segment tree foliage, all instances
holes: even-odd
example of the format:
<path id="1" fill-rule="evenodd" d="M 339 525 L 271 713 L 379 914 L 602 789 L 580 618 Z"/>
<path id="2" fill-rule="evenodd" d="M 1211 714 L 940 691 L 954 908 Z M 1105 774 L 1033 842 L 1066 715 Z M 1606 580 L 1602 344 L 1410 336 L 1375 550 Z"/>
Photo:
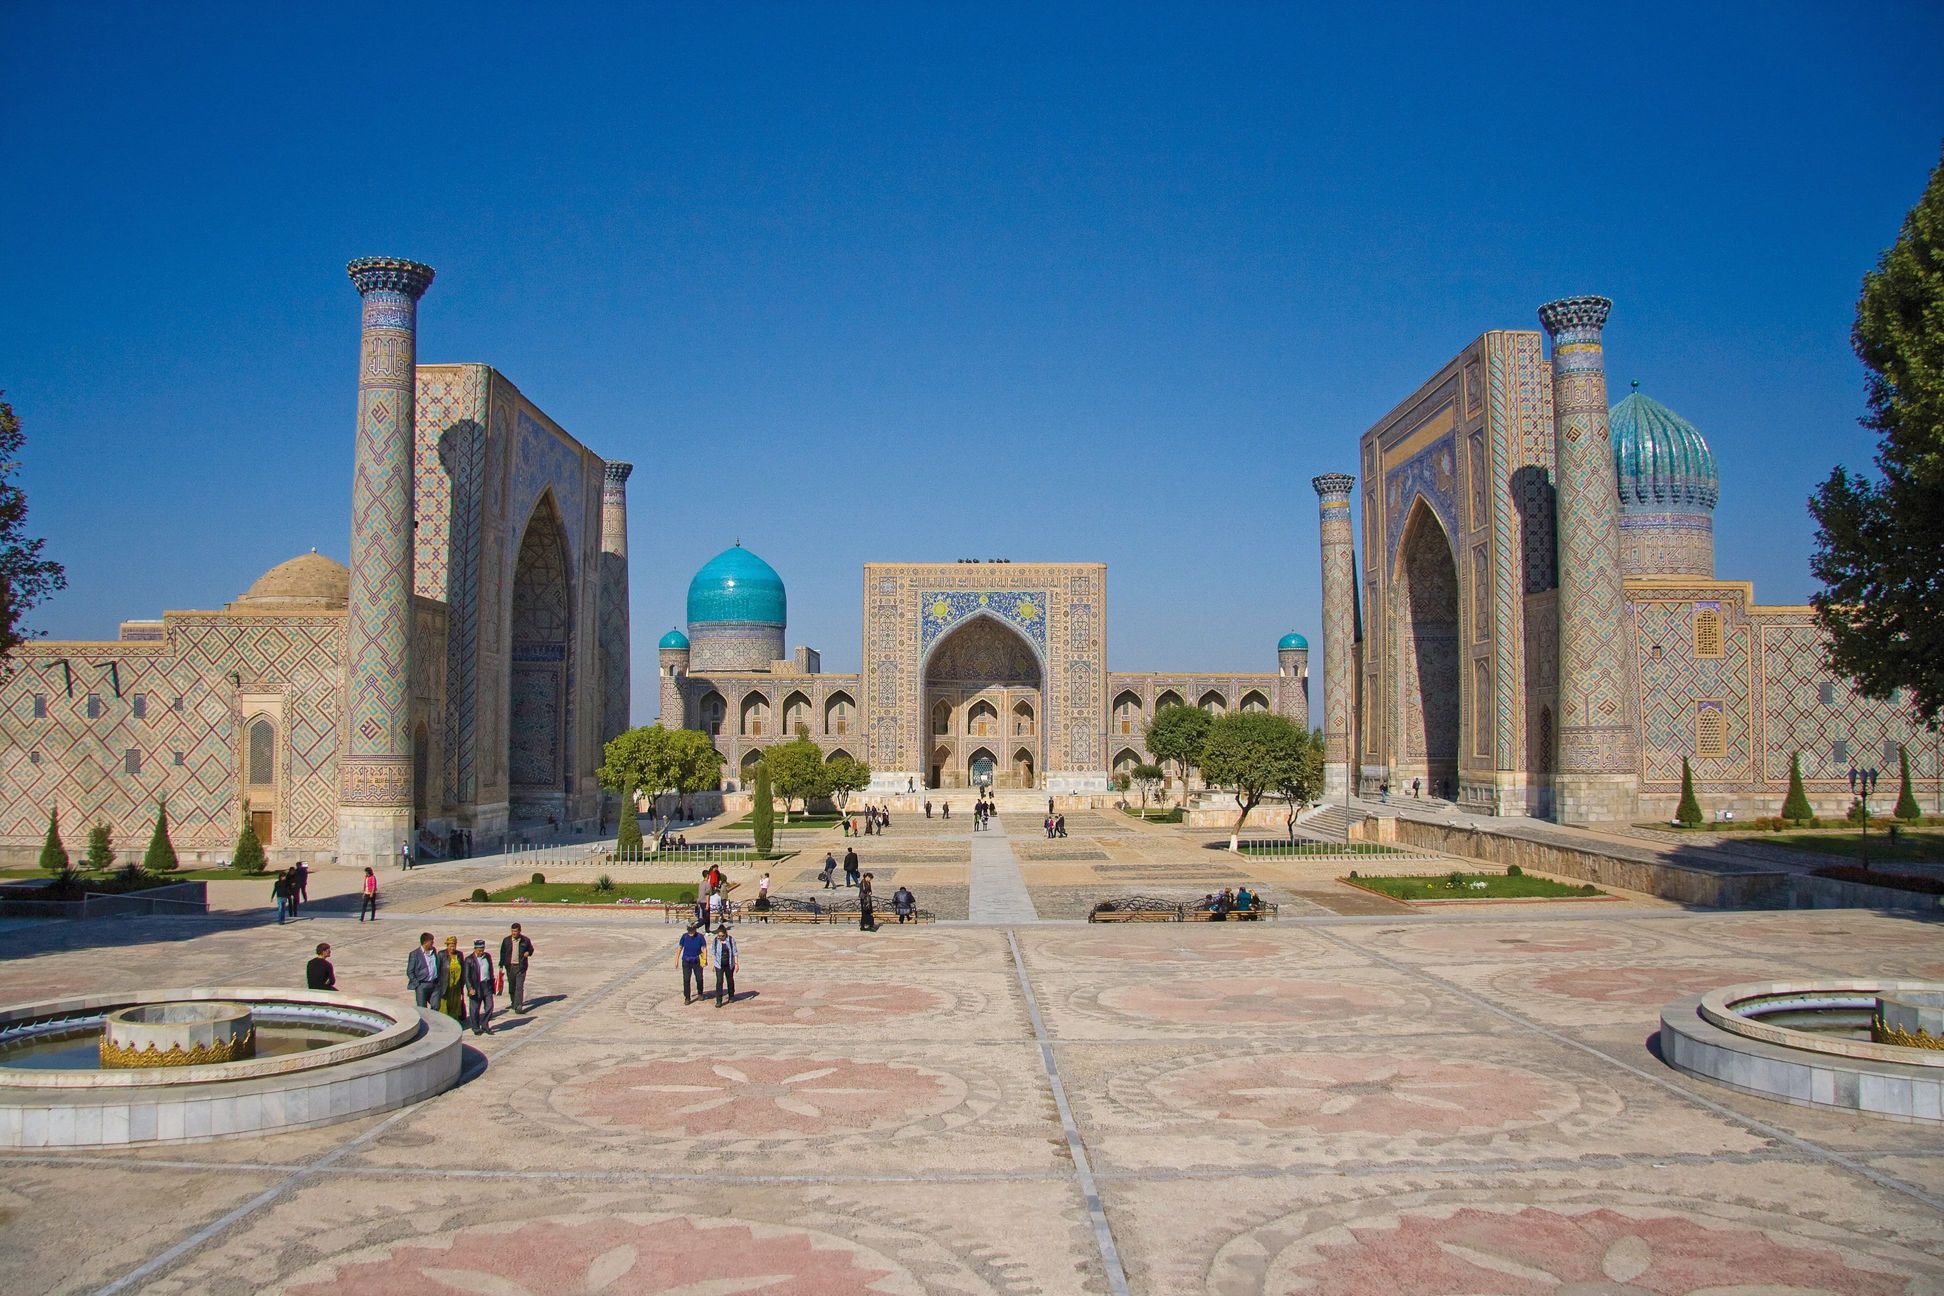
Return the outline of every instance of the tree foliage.
<path id="1" fill-rule="evenodd" d="M 1676 822 L 1689 827 L 1699 826 L 1703 819 L 1702 812 L 1695 794 L 1692 773 L 1688 758 L 1684 756 L 1682 762 L 1681 792 L 1675 816 Z"/>
<path id="2" fill-rule="evenodd" d="M 87 869 L 104 873 L 112 869 L 115 855 L 112 845 L 112 832 L 105 823 L 97 823 L 89 832 L 87 851 L 85 859 Z"/>
<path id="3" fill-rule="evenodd" d="M 1160 708 L 1146 726 L 1145 743 L 1147 750 L 1161 762 L 1173 763 L 1185 787 L 1191 769 L 1200 766 L 1203 746 L 1208 737 L 1213 717 L 1202 709 L 1185 705 L 1168 705 Z"/>
<path id="4" fill-rule="evenodd" d="M 260 875 L 267 869 L 267 862 L 262 846 L 248 813 L 246 804 L 243 822 L 233 854 L 231 868 L 247 875 Z"/>
<path id="5" fill-rule="evenodd" d="M 145 871 L 158 874 L 176 871 L 179 862 L 170 837 L 168 821 L 166 797 L 159 802 L 157 817 L 150 842 L 144 856 L 142 866 Z"/>
<path id="6" fill-rule="evenodd" d="M 624 793 L 621 797 L 617 827 L 616 855 L 623 859 L 638 858 L 643 851 L 644 843 L 640 823 L 638 803 L 633 793 Z"/>
<path id="7" fill-rule="evenodd" d="M 1142 810 L 1146 809 L 1151 793 L 1164 777 L 1164 771 L 1159 765 L 1149 762 L 1142 762 L 1133 766 L 1129 772 L 1133 783 L 1139 790 Z"/>
<path id="8" fill-rule="evenodd" d="M 25 615 L 51 595 L 67 587 L 63 566 L 43 556 L 44 540 L 26 537 L 27 499 L 16 479 L 25 438 L 13 409 L 4 399 L 0 399 L 0 660 L 11 654 L 31 634 L 24 626 Z"/>
<path id="9" fill-rule="evenodd" d="M 821 749 L 799 728 L 798 736 L 790 741 L 767 749 L 761 758 L 768 770 L 775 792 L 784 799 L 784 821 L 788 823 L 793 802 L 800 799 L 806 803 L 813 798 L 829 796 L 831 790 L 829 776 Z"/>
<path id="10" fill-rule="evenodd" d="M 663 794 L 676 790 L 679 773 L 671 731 L 659 724 L 628 729 L 607 742 L 603 750 L 603 763 L 597 771 L 597 777 L 602 787 L 619 795 L 627 806 L 633 806 L 636 794 L 647 797 L 652 803 Z"/>
<path id="11" fill-rule="evenodd" d="M 69 856 L 60 837 L 58 817 L 58 809 L 52 809 L 45 839 L 39 857 L 39 865 L 43 870 L 58 873 L 67 871 L 70 864 Z"/>
<path id="12" fill-rule="evenodd" d="M 1781 818 L 1797 822 L 1806 822 L 1814 817 L 1814 811 L 1807 798 L 1800 767 L 1800 751 L 1792 753 L 1789 786 L 1781 811 Z"/>
<path id="13" fill-rule="evenodd" d="M 767 760 L 756 762 L 752 791 L 752 808 L 751 815 L 755 848 L 759 854 L 767 855 L 771 851 L 774 841 L 774 813 L 771 777 Z"/>
<path id="14" fill-rule="evenodd" d="M 1900 765 L 1900 782 L 1899 795 L 1893 811 L 1894 817 L 1910 822 L 1916 822 L 1922 818 L 1922 812 L 1915 796 L 1911 778 L 1908 749 L 1900 745 L 1899 751 Z"/>
<path id="15" fill-rule="evenodd" d="M 825 762 L 829 791 L 840 811 L 845 810 L 850 795 L 869 786 L 872 775 L 869 765 L 848 755 L 838 755 Z"/>
<path id="16" fill-rule="evenodd" d="M 1864 280 L 1852 333 L 1853 349 L 1868 371 L 1866 426 L 1878 432 L 1877 481 L 1837 466 L 1809 502 L 1818 525 L 1812 571 L 1822 587 L 1811 600 L 1830 640 L 1830 664 L 1870 697 L 1887 700 L 1904 689 L 1918 716 L 1934 726 L 1944 714 L 1944 165 L 1941 160 L 1895 241 Z"/>
<path id="17" fill-rule="evenodd" d="M 1200 751 L 1199 765 L 1208 784 L 1233 791 L 1239 812 L 1231 837 L 1230 851 L 1239 850 L 1240 833 L 1249 815 L 1267 791 L 1306 787 L 1312 775 L 1308 767 L 1314 763 L 1314 780 L 1320 787 L 1321 753 L 1310 732 L 1284 716 L 1263 712 L 1233 712 L 1213 718 Z"/>

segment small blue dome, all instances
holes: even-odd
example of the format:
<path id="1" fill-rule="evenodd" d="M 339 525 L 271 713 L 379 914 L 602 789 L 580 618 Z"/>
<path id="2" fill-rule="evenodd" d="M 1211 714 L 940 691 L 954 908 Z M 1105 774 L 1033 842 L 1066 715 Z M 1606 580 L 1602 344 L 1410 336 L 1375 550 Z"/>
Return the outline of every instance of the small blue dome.
<path id="1" fill-rule="evenodd" d="M 783 627 L 786 623 L 786 592 L 780 576 L 768 563 L 737 544 L 712 558 L 692 577 L 687 596 L 687 619 L 690 626 L 716 623 L 741 623 Z"/>
<path id="2" fill-rule="evenodd" d="M 1716 460 L 1698 429 L 1668 408 L 1640 393 L 1636 382 L 1634 391 L 1610 410 L 1610 432 L 1619 498 L 1623 510 L 1651 512 L 1668 510 L 1691 512 L 1712 510 L 1720 497 Z"/>
<path id="3" fill-rule="evenodd" d="M 1306 638 L 1298 633 L 1292 632 L 1285 635 L 1279 640 L 1278 651 L 1296 649 L 1307 650 L 1309 646 Z"/>
<path id="4" fill-rule="evenodd" d="M 690 646 L 687 636 L 678 629 L 672 629 L 660 638 L 658 646 L 661 649 L 672 649 L 687 650 Z"/>

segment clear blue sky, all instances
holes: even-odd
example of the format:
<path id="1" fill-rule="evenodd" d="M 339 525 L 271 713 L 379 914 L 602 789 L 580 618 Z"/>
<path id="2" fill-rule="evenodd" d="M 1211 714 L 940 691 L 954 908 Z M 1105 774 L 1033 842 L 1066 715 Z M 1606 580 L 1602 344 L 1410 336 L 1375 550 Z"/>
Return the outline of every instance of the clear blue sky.
<path id="1" fill-rule="evenodd" d="M 1866 463 L 1859 370 L 1847 342 L 1857 285 L 1920 192 L 1944 137 L 1944 8 L 1935 4 L 1424 7 L 1077 6 L 8 5 L 0 8 L 0 380 L 26 426 L 31 521 L 72 582 L 35 620 L 56 637 L 109 637 L 118 618 L 222 604 L 271 564 L 311 547 L 346 558 L 358 312 L 343 262 L 373 252 L 424 259 L 440 271 L 421 313 L 421 359 L 493 363 L 598 453 L 632 460 L 633 627 L 643 668 L 698 564 L 736 538 L 777 565 L 790 587 L 791 641 L 819 646 L 829 669 L 857 667 L 861 563 L 974 556 L 1109 562 L 1113 668 L 1272 669 L 1276 636 L 1319 624 L 1314 473 L 1354 467 L 1357 435 L 1481 330 L 1534 327 L 1538 302 L 1581 291 L 1613 296 L 1609 366 L 1700 426 L 1722 461 L 1719 567 L 1777 603 L 1809 594 L 1807 495 L 1833 462 Z M 652 668 L 642 669 L 635 714 L 653 714 Z"/>

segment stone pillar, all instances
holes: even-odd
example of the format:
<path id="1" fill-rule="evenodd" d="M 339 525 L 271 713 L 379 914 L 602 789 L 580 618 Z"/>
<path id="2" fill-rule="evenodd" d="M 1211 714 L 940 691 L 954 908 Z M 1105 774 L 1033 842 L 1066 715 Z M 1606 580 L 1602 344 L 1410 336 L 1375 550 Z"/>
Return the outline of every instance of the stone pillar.
<path id="1" fill-rule="evenodd" d="M 1637 703 L 1629 661 L 1631 635 L 1622 577 L 1617 484 L 1610 440 L 1602 333 L 1612 302 L 1599 296 L 1579 296 L 1546 303 L 1538 314 L 1552 341 L 1557 502 L 1558 585 L 1558 757 L 1555 767 L 1555 818 L 1565 824 L 1632 820 L 1638 798 Z"/>
<path id="2" fill-rule="evenodd" d="M 630 463 L 610 461 L 605 465 L 602 507 L 602 525 L 600 559 L 600 627 L 599 638 L 604 704 L 601 736 L 604 743 L 628 729 L 631 712 L 631 691 L 626 482 L 633 469 Z"/>
<path id="3" fill-rule="evenodd" d="M 338 863 L 351 866 L 381 865 L 394 860 L 413 835 L 413 786 L 410 700 L 414 527 L 413 517 L 417 302 L 435 276 L 431 267 L 397 258 L 375 257 L 352 261 L 346 269 L 363 299 L 359 394 L 353 482 L 350 595 L 347 613 L 343 745 L 339 757 Z"/>
<path id="4" fill-rule="evenodd" d="M 1355 628 L 1355 577 L 1354 542 L 1350 514 L 1350 498 L 1356 478 L 1339 472 L 1315 476 L 1311 482 L 1319 497 L 1322 582 L 1322 647 L 1324 674 L 1324 799 L 1341 801 L 1353 784 L 1352 718 L 1355 705 L 1355 680 L 1352 657 Z"/>

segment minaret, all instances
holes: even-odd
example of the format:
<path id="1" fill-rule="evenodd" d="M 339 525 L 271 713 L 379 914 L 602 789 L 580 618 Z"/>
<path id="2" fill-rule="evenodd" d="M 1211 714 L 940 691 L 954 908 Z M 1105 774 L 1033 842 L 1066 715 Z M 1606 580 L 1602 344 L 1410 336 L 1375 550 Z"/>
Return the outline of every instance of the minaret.
<path id="1" fill-rule="evenodd" d="M 603 743 L 629 728 L 631 692 L 626 482 L 634 467 L 627 462 L 607 461 L 604 474 L 600 560 L 600 628 L 599 639 L 604 696 Z"/>
<path id="2" fill-rule="evenodd" d="M 1355 684 L 1352 657 L 1355 628 L 1355 572 L 1353 538 L 1349 507 L 1355 477 L 1333 472 L 1311 479 L 1318 496 L 1323 596 L 1322 645 L 1324 676 L 1324 799 L 1342 800 L 1352 785 L 1351 720 L 1355 703 Z"/>
<path id="3" fill-rule="evenodd" d="M 351 261 L 346 269 L 362 297 L 362 334 L 352 508 L 351 570 L 345 653 L 344 744 L 339 756 L 338 863 L 353 866 L 383 866 L 412 840 L 414 803 L 410 702 L 410 649 L 414 538 L 413 501 L 417 303 L 435 276 L 431 267 L 397 258 L 373 257 Z"/>
<path id="4" fill-rule="evenodd" d="M 659 642 L 658 649 L 660 716 L 659 723 L 669 730 L 688 727 L 685 688 L 690 666 L 691 651 L 689 639 L 679 630 L 671 629 Z"/>
<path id="5" fill-rule="evenodd" d="M 1300 633 L 1292 632 L 1283 637 L 1278 643 L 1279 693 L 1282 697 L 1279 713 L 1294 719 L 1306 730 L 1310 728 L 1309 650 L 1307 641 Z"/>
<path id="6" fill-rule="evenodd" d="M 1602 333 L 1612 302 L 1599 296 L 1578 296 L 1547 303 L 1537 312 L 1552 341 L 1557 502 L 1558 586 L 1558 754 L 1555 779 L 1555 819 L 1566 824 L 1632 820 L 1638 807 L 1637 704 L 1628 661 L 1632 638 L 1623 585 L 1617 485 L 1610 437 Z"/>

